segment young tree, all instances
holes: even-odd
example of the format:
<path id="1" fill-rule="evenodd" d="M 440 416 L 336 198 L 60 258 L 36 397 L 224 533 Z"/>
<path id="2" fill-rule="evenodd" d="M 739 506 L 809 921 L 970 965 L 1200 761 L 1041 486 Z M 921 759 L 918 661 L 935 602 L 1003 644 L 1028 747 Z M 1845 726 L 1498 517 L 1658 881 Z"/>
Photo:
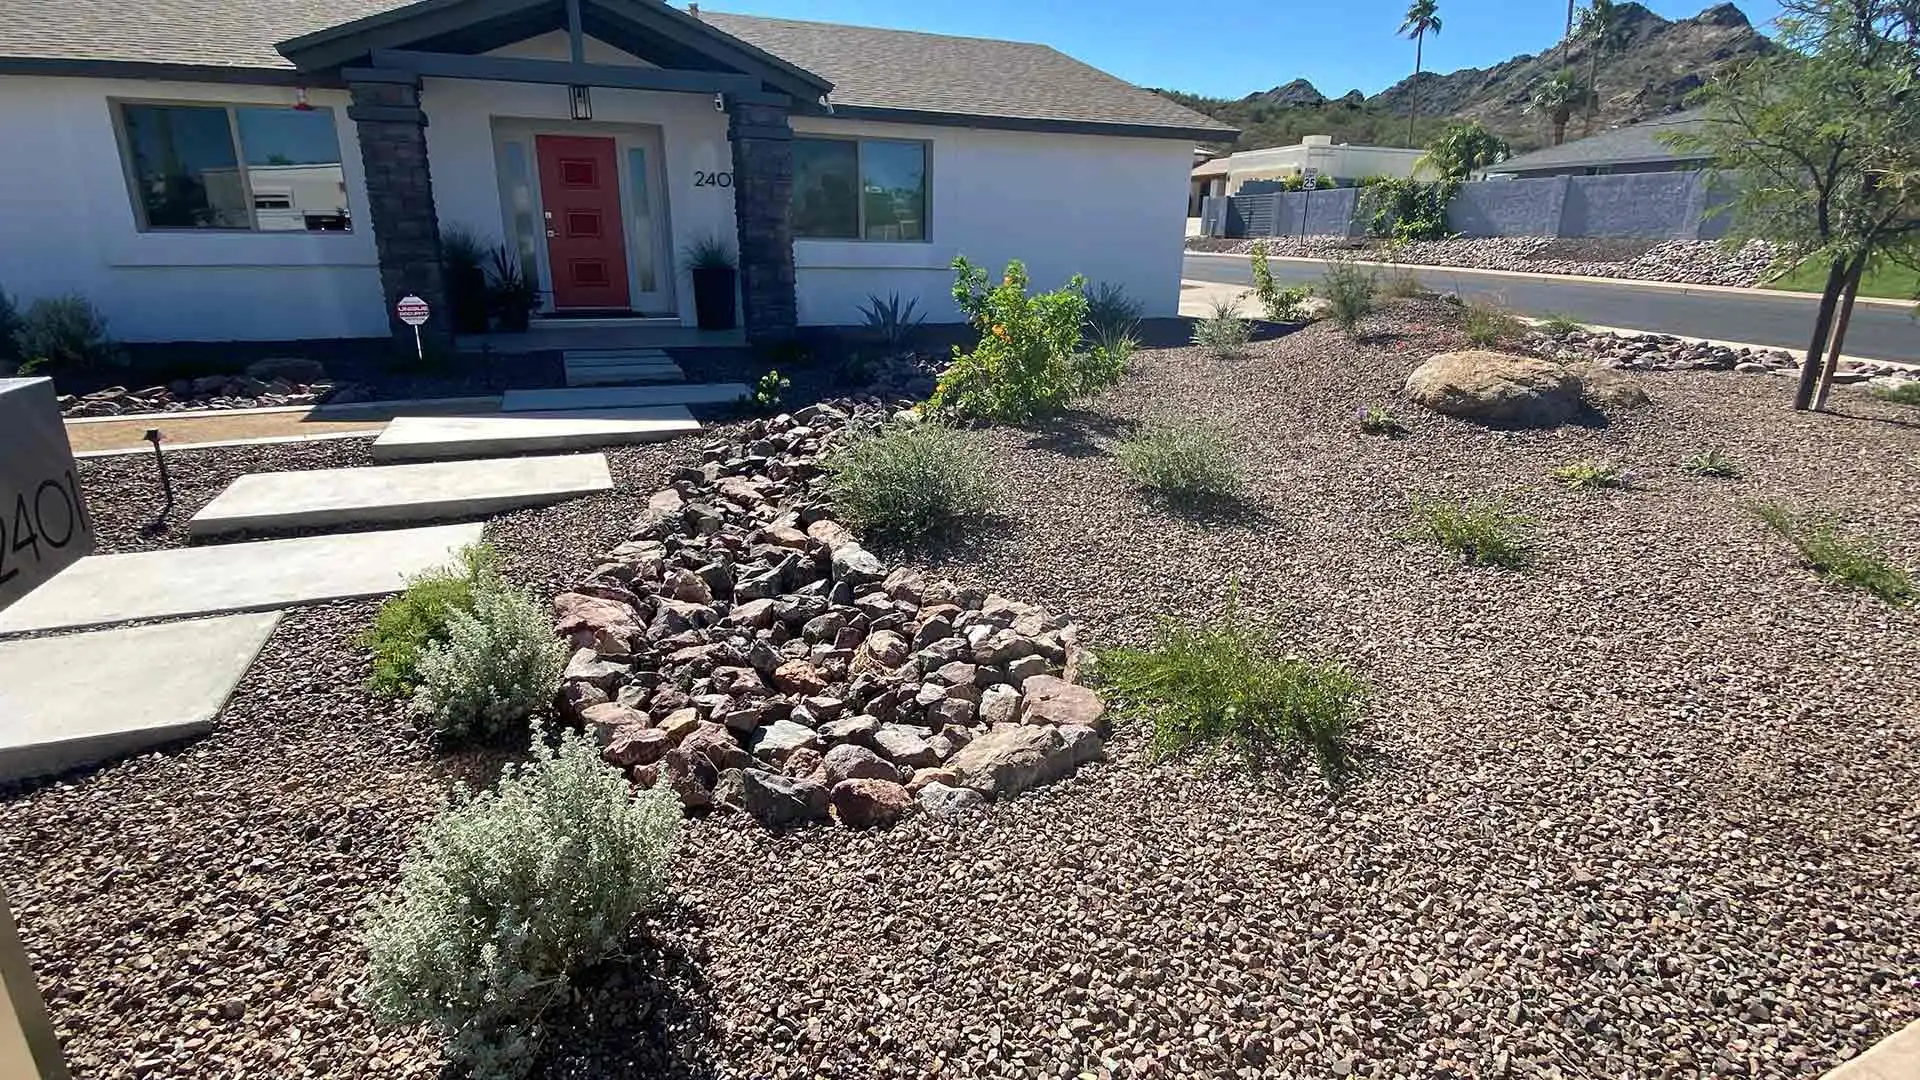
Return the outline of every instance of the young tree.
<path id="1" fill-rule="evenodd" d="M 1475 120 L 1451 125 L 1439 136 L 1427 145 L 1421 164 L 1432 169 L 1445 178 L 1467 179 L 1475 170 L 1490 167 L 1510 157 L 1510 148 L 1506 142 Z"/>
<path id="2" fill-rule="evenodd" d="M 1413 79 L 1409 85 L 1409 112 L 1408 145 L 1414 145 L 1415 122 L 1418 110 L 1418 77 L 1422 69 L 1424 37 L 1429 31 L 1437 35 L 1442 30 L 1442 22 L 1437 13 L 1437 0 L 1412 0 L 1398 31 L 1399 35 L 1412 38 L 1416 43 L 1416 62 Z"/>
<path id="3" fill-rule="evenodd" d="M 1828 364 L 1837 359 L 1845 330 L 1836 321 L 1868 266 L 1881 259 L 1920 265 L 1920 92 L 1920 5 L 1911 0 L 1790 0 L 1778 24 L 1782 52 L 1752 60 L 1712 81 L 1697 94 L 1707 121 L 1697 132 L 1664 136 L 1676 148 L 1709 154 L 1736 181 L 1729 240 L 1766 239 L 1828 271 L 1795 399 L 1795 409 L 1813 408 Z"/>
<path id="4" fill-rule="evenodd" d="M 1597 88 L 1597 68 L 1601 59 L 1621 47 L 1626 36 L 1626 27 L 1620 10 L 1612 0 L 1589 0 L 1589 6 L 1580 10 L 1572 35 L 1585 46 L 1588 61 L 1583 136 L 1591 134 L 1597 106 L 1600 99 Z"/>
<path id="5" fill-rule="evenodd" d="M 1551 127 L 1553 145 L 1561 145 L 1565 139 L 1566 128 L 1574 112 L 1585 101 L 1586 91 L 1571 71 L 1563 71 L 1538 84 L 1524 110 L 1530 113 L 1538 113 L 1547 117 Z"/>

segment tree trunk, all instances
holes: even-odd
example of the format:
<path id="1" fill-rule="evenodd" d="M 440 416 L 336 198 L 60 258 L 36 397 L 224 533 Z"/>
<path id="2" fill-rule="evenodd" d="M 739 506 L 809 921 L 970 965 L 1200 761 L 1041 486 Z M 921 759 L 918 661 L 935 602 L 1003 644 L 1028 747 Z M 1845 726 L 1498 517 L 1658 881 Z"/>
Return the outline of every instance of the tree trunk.
<path id="1" fill-rule="evenodd" d="M 1564 143 L 1565 132 L 1570 116 L 1563 116 L 1556 114 L 1551 119 L 1553 145 L 1558 146 Z"/>
<path id="2" fill-rule="evenodd" d="M 1811 408 L 1824 356 L 1824 350 L 1833 321 L 1839 295 L 1843 288 L 1849 268 L 1844 260 L 1836 259 L 1831 266 L 1817 314 L 1812 340 L 1803 361 L 1793 407 L 1799 412 Z"/>
<path id="3" fill-rule="evenodd" d="M 1568 0 L 1567 9 L 1565 35 L 1562 42 L 1570 43 L 1573 34 L 1575 15 L 1575 0 Z"/>
<path id="4" fill-rule="evenodd" d="M 1415 147 L 1415 121 L 1418 109 L 1418 76 L 1421 72 L 1424 30 L 1416 34 L 1416 66 L 1413 80 L 1410 86 L 1410 103 L 1408 144 L 1410 148 Z"/>
<path id="5" fill-rule="evenodd" d="M 1864 254 L 1857 258 L 1848 276 L 1837 319 L 1832 329 L 1825 362 L 1822 369 L 1813 404 L 1815 411 L 1825 411 L 1828 395 L 1835 375 L 1854 306 L 1868 259 Z"/>
<path id="6" fill-rule="evenodd" d="M 1591 136 L 1597 105 L 1597 63 L 1599 55 L 1599 46 L 1597 41 L 1589 41 L 1589 66 L 1583 130 L 1583 137 Z"/>

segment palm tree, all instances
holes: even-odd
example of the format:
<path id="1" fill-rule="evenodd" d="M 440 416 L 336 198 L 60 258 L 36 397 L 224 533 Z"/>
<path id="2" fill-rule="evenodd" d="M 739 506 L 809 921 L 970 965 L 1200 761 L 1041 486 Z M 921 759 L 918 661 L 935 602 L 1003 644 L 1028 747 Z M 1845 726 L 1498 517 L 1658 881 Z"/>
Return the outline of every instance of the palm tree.
<path id="1" fill-rule="evenodd" d="M 1612 0 L 1589 0 L 1589 6 L 1580 10 L 1573 34 L 1574 38 L 1584 43 L 1588 53 L 1587 94 L 1583 135 L 1590 134 L 1599 97 L 1597 90 L 1597 65 L 1602 56 L 1615 50 L 1619 46 L 1625 30 L 1619 9 Z"/>
<path id="2" fill-rule="evenodd" d="M 1437 13 L 1437 0 L 1412 0 L 1398 32 L 1400 36 L 1411 37 L 1416 43 L 1416 62 L 1413 81 L 1409 85 L 1410 101 L 1408 145 L 1413 146 L 1418 103 L 1418 77 L 1422 68 L 1424 35 L 1429 32 L 1437 34 L 1442 30 L 1442 22 Z"/>
<path id="3" fill-rule="evenodd" d="M 1573 113 L 1585 100 L 1588 93 L 1571 72 L 1564 70 L 1536 87 L 1526 107 L 1526 112 L 1543 114 L 1548 118 L 1552 129 L 1552 143 L 1557 146 L 1564 142 L 1566 127 Z"/>

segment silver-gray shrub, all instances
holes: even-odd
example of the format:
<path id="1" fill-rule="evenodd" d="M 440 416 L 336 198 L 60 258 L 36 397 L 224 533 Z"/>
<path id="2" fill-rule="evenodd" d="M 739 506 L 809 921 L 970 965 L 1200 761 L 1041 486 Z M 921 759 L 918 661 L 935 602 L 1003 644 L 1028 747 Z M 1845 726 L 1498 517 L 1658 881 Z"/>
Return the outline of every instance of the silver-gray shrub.
<path id="1" fill-rule="evenodd" d="M 372 909 L 364 933 L 369 965 L 364 995 L 376 1018 L 390 1025 L 428 1024 L 445 1041 L 448 1058 L 482 1080 L 512 1080 L 527 1074 L 540 1048 L 544 1014 L 568 997 L 572 977 L 623 950 L 639 917 L 661 901 L 682 813 L 677 799 L 663 789 L 632 794 L 624 774 L 603 764 L 592 742 L 571 733 L 551 752 L 536 737 L 532 761 L 511 768 L 492 791 L 466 791 L 430 823 L 403 862 L 397 891 Z"/>
<path id="2" fill-rule="evenodd" d="M 472 611 L 448 610 L 446 640 L 429 645 L 418 664 L 419 682 L 411 707 L 427 719 L 440 739 L 449 742 L 488 741 L 509 733 L 551 698 L 565 659 L 564 646 L 554 638 L 549 618 L 525 593 L 503 583 L 484 584 L 474 592 Z"/>

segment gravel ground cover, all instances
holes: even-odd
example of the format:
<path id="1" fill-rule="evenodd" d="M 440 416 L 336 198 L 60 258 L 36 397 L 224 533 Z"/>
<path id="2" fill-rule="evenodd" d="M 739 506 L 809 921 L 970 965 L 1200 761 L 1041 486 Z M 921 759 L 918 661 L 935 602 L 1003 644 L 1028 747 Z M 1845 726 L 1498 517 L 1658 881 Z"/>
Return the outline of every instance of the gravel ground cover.
<path id="1" fill-rule="evenodd" d="M 1419 360 L 1462 343 L 1445 307 L 1407 303 L 1371 321 L 1364 345 L 1320 324 L 1220 361 L 1188 348 L 1143 352 L 1130 379 L 1056 425 L 975 432 L 1002 483 L 1002 514 L 935 547 L 888 553 L 1071 615 L 1095 646 L 1145 642 L 1159 613 L 1201 615 L 1238 593 L 1241 617 L 1272 620 L 1289 647 L 1342 654 L 1372 683 L 1363 774 L 1333 801 L 1303 772 L 1244 777 L 1147 760 L 1123 720 L 1105 763 L 956 823 L 914 818 L 883 834 L 821 828 L 779 833 L 723 816 L 691 821 L 673 907 L 648 929 L 652 958 L 596 972 L 567 1013 L 548 1076 L 926 1077 L 1810 1076 L 1920 1015 L 1920 774 L 1920 617 L 1819 583 L 1742 506 L 1764 496 L 1831 508 L 1886 541 L 1897 564 L 1920 567 L 1920 431 L 1913 412 L 1839 388 L 1840 417 L 1791 414 L 1787 381 L 1694 371 L 1640 375 L 1656 402 L 1599 426 L 1500 434 L 1398 404 L 1399 383 Z M 394 707 L 365 694 L 366 658 L 350 643 L 374 607 L 352 602 L 290 614 L 212 735 L 186 747 L 0 797 L 0 867 L 78 1076 L 434 1076 L 438 1054 L 415 1035 L 376 1032 L 352 997 L 355 913 L 392 879 L 403 844 L 452 776 L 487 774 L 488 756 L 433 757 Z M 495 520 L 511 577 L 545 594 L 585 572 L 698 440 L 617 453 L 619 491 Z M 1206 420 L 1227 430 L 1251 482 L 1242 504 L 1207 522 L 1171 515 L 1132 493 L 1108 453 L 1120 434 L 1147 419 Z M 1403 537 L 1411 494 L 1495 493 L 1538 519 L 1540 566 L 1527 574 L 1464 566 Z M 1603 493 L 1567 490 L 1545 474 L 1582 456 L 1619 462 L 1633 486 Z M 1413 429 L 1404 440 L 1359 435 L 1357 416 L 1387 404 Z M 1738 480 L 1694 479 L 1679 464 L 1711 447 L 1740 465 Z"/>
<path id="2" fill-rule="evenodd" d="M 1391 252 L 1383 243 L 1369 240 L 1295 236 L 1266 238 L 1270 255 L 1319 258 L 1342 254 L 1411 264 L 1746 287 L 1762 284 L 1772 264 L 1775 249 L 1763 241 L 1753 241 L 1733 250 L 1715 241 L 1618 241 L 1524 237 L 1462 237 L 1410 242 Z M 1246 254 L 1257 241 L 1249 239 L 1188 238 L 1189 250 Z"/>

